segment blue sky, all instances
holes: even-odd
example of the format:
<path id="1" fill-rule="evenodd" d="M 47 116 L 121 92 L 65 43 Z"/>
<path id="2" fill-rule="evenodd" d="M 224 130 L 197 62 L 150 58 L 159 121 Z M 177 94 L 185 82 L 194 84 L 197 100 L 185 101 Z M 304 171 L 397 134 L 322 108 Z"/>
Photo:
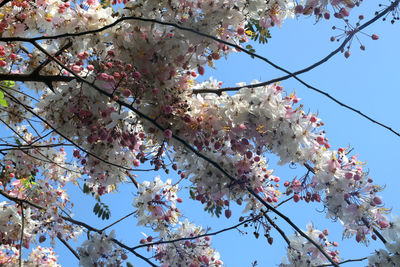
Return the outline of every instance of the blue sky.
<path id="1" fill-rule="evenodd" d="M 377 33 L 381 38 L 375 42 L 368 36 L 359 35 L 363 43 L 366 47 L 366 51 L 360 51 L 358 42 L 352 42 L 351 55 L 347 60 L 342 54 L 338 54 L 326 63 L 311 71 L 300 76 L 305 81 L 396 130 L 400 132 L 400 121 L 398 109 L 398 102 L 400 98 L 400 77 L 397 64 L 400 60 L 398 46 L 400 42 L 399 25 L 379 21 L 364 30 L 369 34 Z M 334 103 L 325 97 L 306 88 L 291 78 L 280 83 L 288 92 L 295 91 L 307 111 L 318 112 L 319 117 L 325 122 L 325 129 L 332 148 L 351 146 L 359 155 L 359 159 L 366 162 L 372 178 L 380 185 L 386 185 L 386 189 L 381 193 L 386 206 L 393 209 L 393 214 L 400 215 L 399 202 L 397 198 L 400 182 L 398 151 L 400 151 L 400 137 L 370 122 L 358 115 Z M 336 21 L 322 21 L 315 25 L 314 18 L 285 20 L 281 28 L 275 28 L 271 30 L 272 39 L 267 44 L 255 46 L 257 52 L 275 63 L 292 71 L 304 68 L 322 58 L 338 46 L 337 42 L 330 42 L 329 38 L 340 33 L 331 29 L 333 25 L 341 27 L 343 23 Z M 258 240 L 254 238 L 252 229 L 239 228 L 248 235 L 235 230 L 213 237 L 213 246 L 219 251 L 226 266 L 251 266 L 251 262 L 257 260 L 260 266 L 273 266 L 280 263 L 281 259 L 285 254 L 285 244 L 277 233 L 273 231 L 274 243 L 271 247 L 262 235 Z M 354 239 L 342 241 L 342 228 L 339 222 L 333 222 L 325 218 L 321 205 L 316 205 L 290 202 L 279 208 L 303 230 L 310 221 L 319 229 L 330 228 L 329 240 L 338 242 L 340 255 L 343 259 L 356 258 L 367 256 L 376 248 L 381 247 L 380 242 L 372 242 L 368 248 L 356 243 Z M 249 82 L 255 79 L 262 81 L 285 75 L 259 60 L 252 59 L 243 53 L 237 53 L 229 56 L 228 60 L 222 59 L 216 64 L 216 70 L 206 69 L 205 77 L 211 76 L 222 81 L 224 86 L 230 86 L 243 81 Z M 70 187 L 69 193 L 75 205 L 75 219 L 87 222 L 95 227 L 100 228 L 133 211 L 132 201 L 135 190 L 133 186 L 125 185 L 120 187 L 118 194 L 111 194 L 101 199 L 111 207 L 112 215 L 109 221 L 100 221 L 92 212 L 95 202 L 91 197 L 83 195 L 77 188 Z M 183 189 L 181 196 L 185 201 L 181 204 L 183 212 L 189 219 L 205 228 L 210 225 L 214 231 L 237 224 L 241 209 L 233 209 L 233 215 L 229 220 L 224 218 L 216 219 L 203 212 L 203 207 L 196 202 L 187 199 L 188 191 Z M 135 218 L 129 218 L 115 227 L 118 239 L 133 246 L 142 238 L 141 232 L 150 233 L 147 229 L 137 227 Z M 272 155 L 269 161 L 283 181 L 305 174 L 306 170 L 301 165 L 294 168 L 277 167 L 274 163 L 275 159 Z M 355 18 L 360 14 L 364 14 L 367 20 L 373 16 L 378 7 L 377 1 L 366 1 L 360 7 L 353 10 L 351 17 Z M 63 266 L 76 266 L 77 262 L 71 253 L 61 244 L 56 244 L 56 251 Z M 138 173 L 138 181 L 152 179 L 157 173 Z M 129 261 L 135 266 L 147 266 L 144 262 L 129 254 Z M 290 236 L 294 231 L 282 220 L 276 221 Z M 171 171 L 170 175 L 161 174 L 163 180 L 168 178 L 177 179 Z M 366 260 L 362 263 L 350 263 L 345 266 L 366 266 Z"/>

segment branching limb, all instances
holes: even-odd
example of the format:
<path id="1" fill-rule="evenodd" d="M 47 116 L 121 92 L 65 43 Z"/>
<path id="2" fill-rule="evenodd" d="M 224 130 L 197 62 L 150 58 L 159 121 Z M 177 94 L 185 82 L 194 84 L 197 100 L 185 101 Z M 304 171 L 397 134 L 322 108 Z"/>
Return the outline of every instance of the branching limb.
<path id="1" fill-rule="evenodd" d="M 30 113 L 41 121 L 49 127 L 63 138 L 69 142 L 82 151 L 95 158 L 107 164 L 126 170 L 134 170 L 136 169 L 129 168 L 110 162 L 87 150 L 80 146 L 75 142 L 71 139 L 66 136 L 57 129 L 52 126 L 49 122 L 34 112 L 31 108 L 27 106 L 16 98 L 6 92 L 3 92 L 12 100 L 18 104 L 25 108 L 26 111 Z"/>
<path id="2" fill-rule="evenodd" d="M 39 75 L 39 72 L 47 65 L 53 61 L 49 58 L 48 58 L 38 66 L 31 74 L 32 76 Z M 73 43 L 69 40 L 62 48 L 53 55 L 56 57 L 62 54 L 64 51 L 65 50 L 71 47 Z"/>

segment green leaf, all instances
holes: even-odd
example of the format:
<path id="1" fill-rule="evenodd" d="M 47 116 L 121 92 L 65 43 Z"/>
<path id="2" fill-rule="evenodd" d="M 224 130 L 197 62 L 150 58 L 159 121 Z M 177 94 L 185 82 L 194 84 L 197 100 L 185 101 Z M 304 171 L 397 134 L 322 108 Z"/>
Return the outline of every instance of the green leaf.
<path id="1" fill-rule="evenodd" d="M 0 98 L 0 105 L 4 107 L 8 107 L 8 105 L 5 99 L 4 98 Z"/>
<path id="2" fill-rule="evenodd" d="M 7 87 L 14 87 L 15 86 L 15 82 L 13 81 L 3 81 L 4 85 Z"/>
<path id="3" fill-rule="evenodd" d="M 89 188 L 85 183 L 83 186 L 83 192 L 87 194 L 89 192 Z"/>
<path id="4" fill-rule="evenodd" d="M 100 206 L 97 202 L 94 207 L 93 212 L 96 214 L 99 212 Z"/>
<path id="5" fill-rule="evenodd" d="M 103 215 L 104 210 L 102 209 L 100 209 L 97 215 L 99 218 Z"/>
<path id="6" fill-rule="evenodd" d="M 127 267 L 134 267 L 130 262 L 126 262 Z"/>

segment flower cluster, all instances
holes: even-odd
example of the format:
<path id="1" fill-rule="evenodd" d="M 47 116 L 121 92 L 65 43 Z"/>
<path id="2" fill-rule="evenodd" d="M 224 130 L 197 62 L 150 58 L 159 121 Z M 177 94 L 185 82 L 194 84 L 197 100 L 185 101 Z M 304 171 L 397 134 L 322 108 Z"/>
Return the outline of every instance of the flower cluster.
<path id="1" fill-rule="evenodd" d="M 138 186 L 138 195 L 134 200 L 133 206 L 137 209 L 138 225 L 153 226 L 153 231 L 160 232 L 162 236 L 166 230 L 177 223 L 180 215 L 179 211 L 176 207 L 176 201 L 181 202 L 182 200 L 177 197 L 178 186 L 171 185 L 172 182 L 169 178 L 165 183 L 161 181 L 159 176 L 156 176 L 152 182 L 145 181 Z"/>
<path id="2" fill-rule="evenodd" d="M 47 248 L 39 246 L 33 249 L 28 258 L 23 264 L 27 266 L 35 266 L 56 267 L 62 267 L 57 262 L 57 256 L 52 248 Z M 6 267 L 10 267 L 18 265 L 19 259 L 19 252 L 14 246 L 4 245 L 0 245 L 0 265 Z"/>
<path id="3" fill-rule="evenodd" d="M 162 263 L 161 267 L 184 266 L 196 267 L 205 266 L 220 266 L 224 263 L 219 258 L 219 253 L 210 247 L 210 242 L 211 238 L 208 236 L 202 237 L 198 237 L 199 235 L 203 235 L 205 231 L 200 228 L 186 220 L 183 222 L 179 222 L 179 228 L 172 232 L 168 233 L 164 241 L 171 241 L 182 238 L 188 238 L 188 240 L 184 240 L 171 243 L 160 244 L 156 246 L 156 253 L 155 255 L 156 259 Z"/>
<path id="4" fill-rule="evenodd" d="M 393 216 L 393 221 L 389 223 L 387 228 L 386 228 L 381 232 L 387 242 L 385 245 L 385 249 L 381 249 L 377 250 L 374 254 L 368 257 L 369 265 L 372 266 L 398 266 L 400 263 L 400 217 Z"/>
<path id="5" fill-rule="evenodd" d="M 290 243 L 287 250 L 287 258 L 283 258 L 283 263 L 279 266 L 286 267 L 314 266 L 321 265 L 328 262 L 326 258 L 312 243 L 302 236 L 297 233 L 289 238 Z M 339 262 L 339 252 L 334 248 L 338 246 L 337 242 L 332 242 L 328 241 L 327 237 L 329 233 L 327 229 L 322 231 L 315 229 L 313 225 L 310 222 L 307 226 L 307 232 L 303 232 L 319 245 L 335 262 Z"/>
<path id="6" fill-rule="evenodd" d="M 112 231 L 107 236 L 105 232 L 101 234 L 95 233 L 91 234 L 89 239 L 84 242 L 78 249 L 80 259 L 79 264 L 81 266 L 95 266 L 99 264 L 102 266 L 118 266 L 121 264 L 122 260 L 127 258 L 126 255 L 122 249 L 111 240 L 114 239 L 115 235 L 114 231 Z"/>

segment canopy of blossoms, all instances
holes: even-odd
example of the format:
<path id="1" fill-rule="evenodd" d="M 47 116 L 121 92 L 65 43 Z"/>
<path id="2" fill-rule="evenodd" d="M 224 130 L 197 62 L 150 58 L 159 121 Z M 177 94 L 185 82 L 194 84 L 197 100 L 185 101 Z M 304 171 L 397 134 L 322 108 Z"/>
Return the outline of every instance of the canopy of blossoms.
<path id="1" fill-rule="evenodd" d="M 59 266 L 53 249 L 36 246 L 28 258 L 21 259 L 21 250 L 39 242 L 75 239 L 85 231 L 88 239 L 74 253 L 82 266 L 117 266 L 127 259 L 128 251 L 153 266 L 223 266 L 223 260 L 211 244 L 211 239 L 205 230 L 186 219 L 177 206 L 187 196 L 202 203 L 210 214 L 223 214 L 228 218 L 233 214 L 229 205 L 242 205 L 246 220 L 263 226 L 267 237 L 274 222 L 267 215 L 273 213 L 285 218 L 276 208 L 283 193 L 294 201 L 321 202 L 328 217 L 342 223 L 346 235 L 364 243 L 370 238 L 380 238 L 386 247 L 368 257 L 371 266 L 388 266 L 400 264 L 400 223 L 397 217 L 390 221 L 379 193 L 381 189 L 368 175 L 364 165 L 347 148 L 331 149 L 320 118 L 304 109 L 297 96 L 276 83 L 261 84 L 257 80 L 248 85 L 242 83 L 234 94 L 221 93 L 221 82 L 213 79 L 200 83 L 195 79 L 217 60 L 239 51 L 254 52 L 243 48 L 250 39 L 267 38 L 269 27 L 280 27 L 285 19 L 297 16 L 315 16 L 316 20 L 340 19 L 345 20 L 361 1 L 351 0 L 309 0 L 301 2 L 289 0 L 254 1 L 230 0 L 195 0 L 100 2 L 96 0 L 78 1 L 44 0 L 4 0 L 0 4 L 0 38 L 1 122 L 13 130 L 13 137 L 7 144 L 12 148 L 1 157 L 0 193 L 8 199 L 0 203 L 0 236 L 2 241 L 0 259 L 1 266 L 13 266 L 17 264 Z M 69 216 L 74 207 L 64 187 L 68 184 L 82 185 L 85 192 L 99 197 L 125 185 L 129 181 L 133 181 L 137 188 L 133 202 L 137 224 L 147 227 L 154 235 L 143 238 L 137 248 L 122 244 L 114 233 L 96 229 Z M 316 230 L 311 223 L 303 232 L 289 220 L 284 219 L 298 232 L 287 238 L 287 256 L 280 266 L 314 266 L 329 263 L 337 266 L 340 261 L 335 242 L 327 241 L 328 230 Z M 267 163 L 270 154 L 276 155 L 281 165 L 294 163 L 306 166 L 308 173 L 303 177 L 282 183 Z M 192 184 L 190 193 L 163 176 L 144 182 L 136 171 L 147 166 L 167 173 L 172 170 Z M 156 263 L 134 251 L 139 247 L 147 247 Z M 393 1 L 384 13 L 398 10 L 398 1 Z M 47 134 L 35 131 L 37 126 Z"/>

